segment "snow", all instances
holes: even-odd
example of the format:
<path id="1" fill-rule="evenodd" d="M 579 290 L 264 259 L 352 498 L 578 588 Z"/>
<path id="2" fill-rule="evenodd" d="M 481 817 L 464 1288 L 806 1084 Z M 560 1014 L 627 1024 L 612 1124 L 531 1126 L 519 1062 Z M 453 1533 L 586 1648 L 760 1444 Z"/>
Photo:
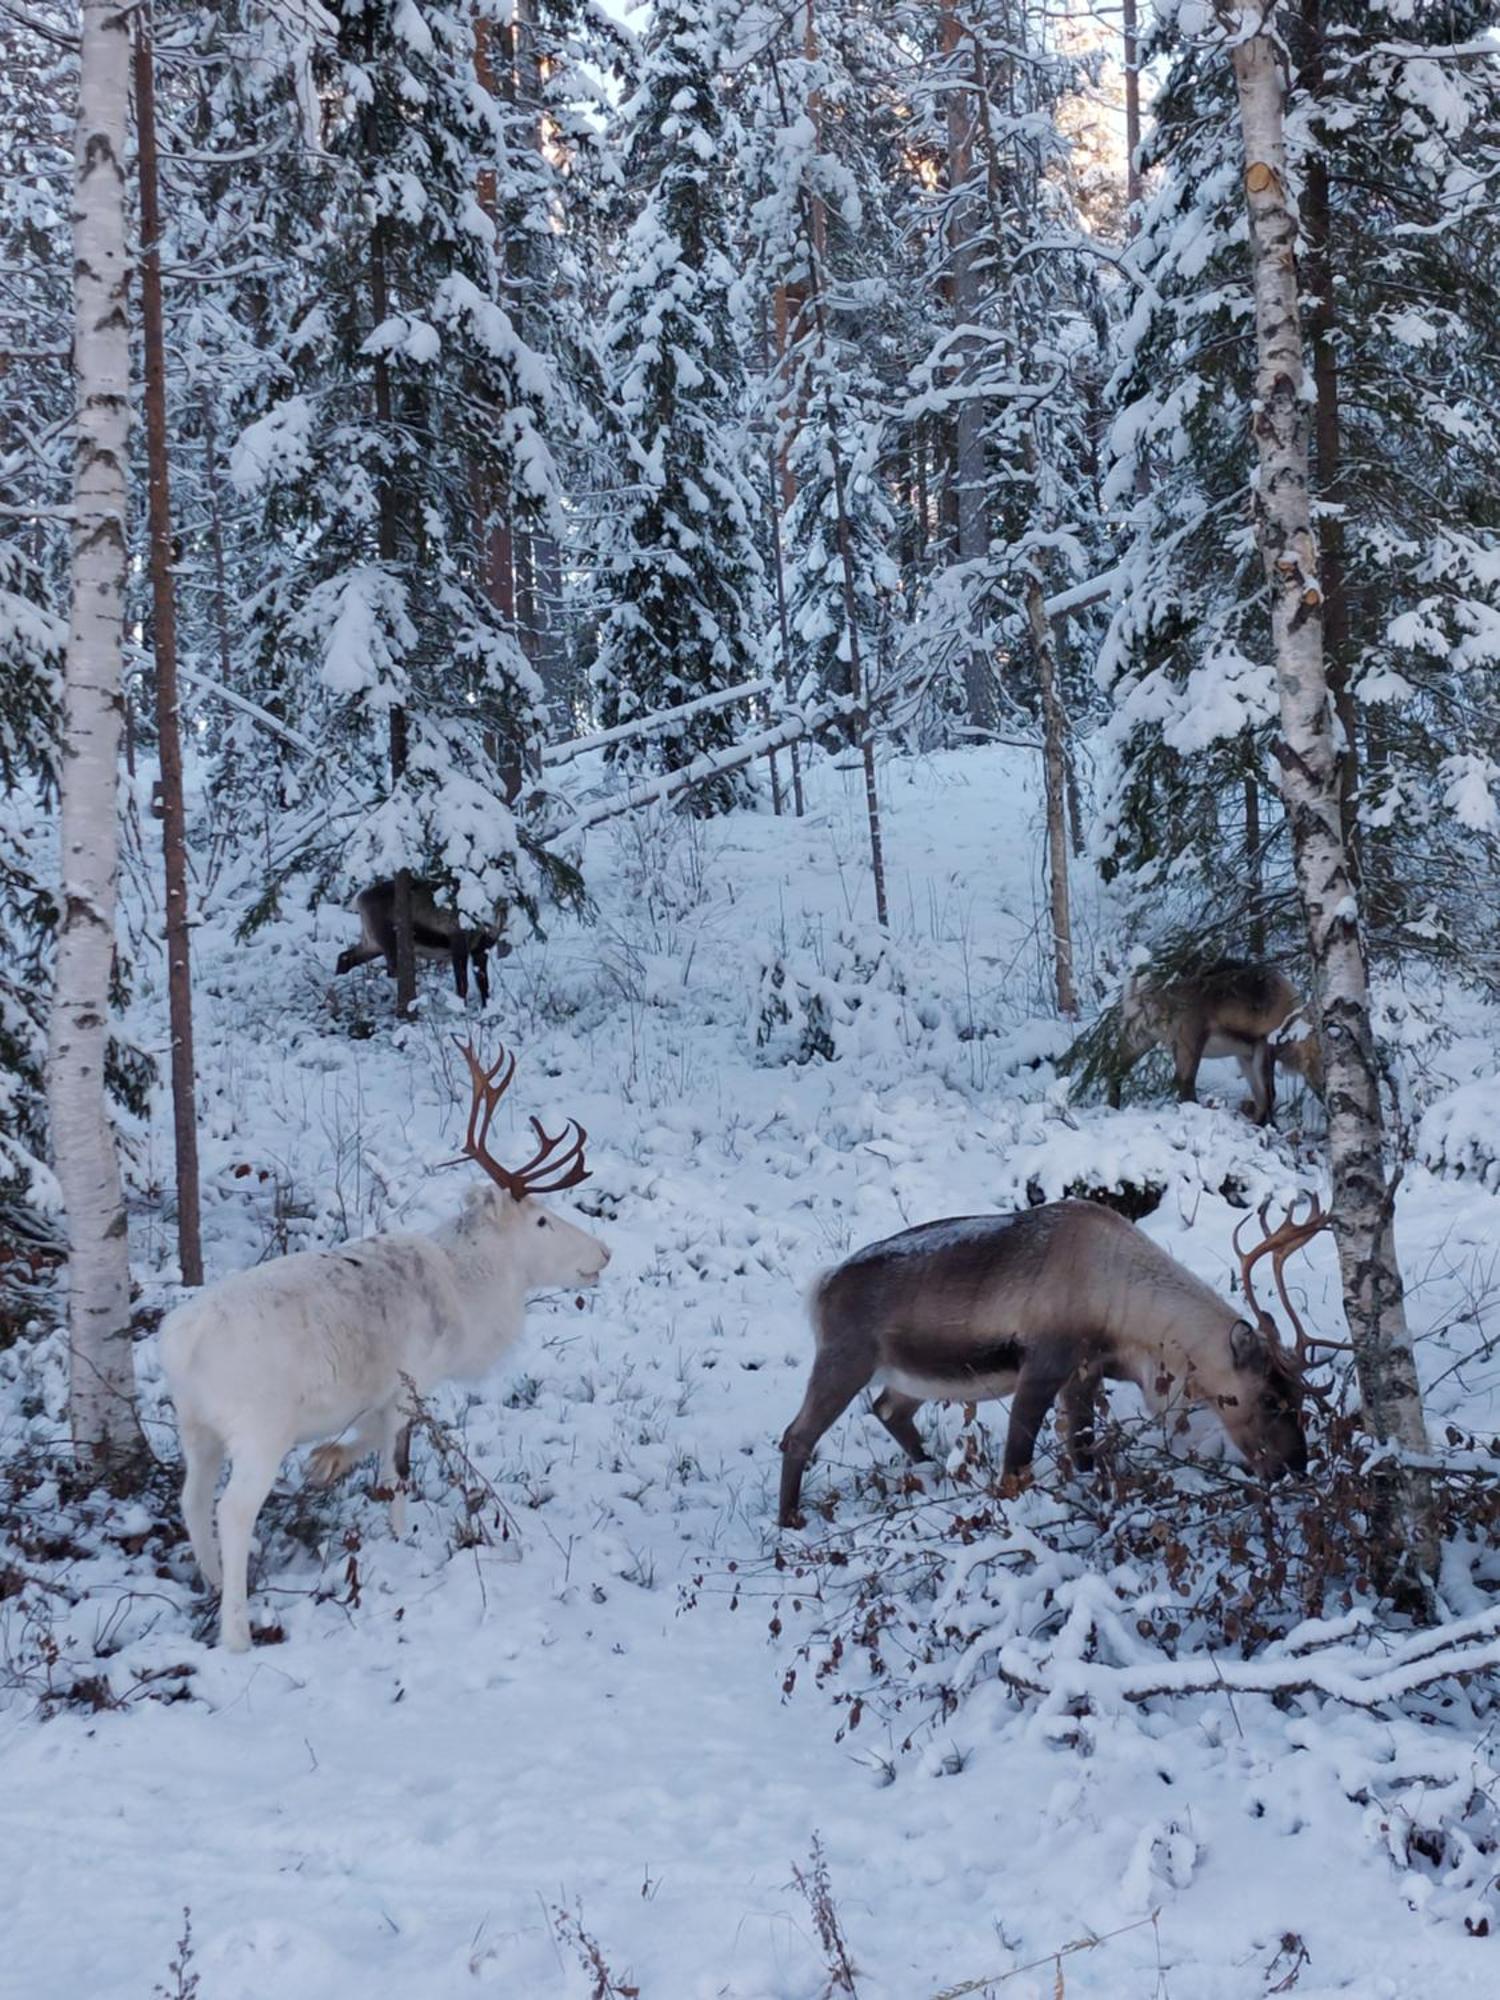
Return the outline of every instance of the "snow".
<path id="1" fill-rule="evenodd" d="M 968 1980 L 1029 2000 L 1056 1992 L 1053 1953 L 1091 1933 L 1102 1941 L 1063 1960 L 1068 1995 L 1233 2000 L 1273 1988 L 1305 1946 L 1298 2000 L 1489 1995 L 1492 1947 L 1464 1934 L 1494 1856 L 1435 1868 L 1411 1835 L 1481 1810 L 1494 1778 L 1480 1716 L 1434 1728 L 1342 1698 L 1421 1663 L 1363 1615 L 1305 1627 L 1250 1663 L 1168 1660 L 1135 1635 L 1131 1576 L 1047 1555 L 1048 1475 L 1009 1518 L 1070 1605 L 1064 1627 L 1016 1627 L 1002 1653 L 1053 1691 L 1023 1704 L 993 1672 L 935 1729 L 834 1708 L 799 1655 L 811 1606 L 773 1633 L 775 1440 L 799 1403 L 811 1350 L 803 1297 L 816 1271 L 928 1218 L 1003 1210 L 1078 1182 L 1160 1186 L 1148 1233 L 1225 1292 L 1233 1222 L 1320 1179 L 1295 1109 L 1268 1135 L 1241 1119 L 1233 1066 L 1205 1066 L 1203 1106 L 1072 1107 L 1047 1058 L 1059 1047 L 1033 898 L 1042 844 L 1038 759 L 994 747 L 882 764 L 893 930 L 883 941 L 871 923 L 860 774 L 813 766 L 809 818 L 617 818 L 585 840 L 594 924 L 555 914 L 500 967 L 487 1019 L 467 1019 L 438 969 L 414 1027 L 396 1031 L 381 968 L 331 981 L 348 915 L 294 908 L 247 944 L 234 940 L 234 909 L 210 904 L 198 936 L 206 1239 L 212 1272 L 381 1227 L 429 1227 L 457 1204 L 458 1030 L 515 1044 L 520 1064 L 495 1149 L 525 1145 L 527 1115 L 586 1125 L 593 1173 L 574 1205 L 615 1254 L 598 1292 L 543 1300 L 497 1381 L 434 1399 L 468 1463 L 450 1476 L 434 1439 L 418 1440 L 413 1535 L 394 1543 L 365 1476 L 295 1512 L 293 1469 L 266 1514 L 256 1619 L 285 1633 L 243 1659 L 212 1652 L 187 1550 L 153 1542 L 139 1503 L 94 1503 L 75 1556 L 55 1564 L 53 1681 L 102 1672 L 123 1706 L 38 1713 L 37 1682 L 0 1678 L 0 1869 L 11 1896 L 1 1991 L 138 2000 L 166 1977 L 187 1906 L 203 2000 L 497 1997 L 581 2000 L 593 1990 L 555 1918 L 572 1911 L 621 1980 L 653 2000 L 817 2000 L 828 1984 L 813 1918 L 793 1879 L 820 1839 L 863 2000 L 922 2000 Z M 1494 1424 L 1496 1375 L 1483 1334 L 1497 1213 L 1481 1174 L 1450 1175 L 1434 1109 L 1402 1186 L 1399 1223 L 1413 1325 L 1437 1423 Z M 886 1435 L 857 1409 L 828 1438 L 808 1484 L 852 1549 L 877 1550 L 889 1513 L 858 1482 L 894 1455 Z M 59 1436 L 63 1359 L 55 1347 L 0 1354 L 0 1455 Z M 136 1267 L 151 1299 L 171 1298 L 167 1224 L 145 1192 L 164 1173 L 170 1129 L 161 1109 L 133 1164 Z M 1496 1111 L 1469 1079 L 1494 1037 L 1485 1021 L 1423 1060 L 1479 1126 Z M 1310 1328 L 1337 1331 L 1337 1278 L 1326 1239 L 1288 1270 Z M 140 1349 L 155 1449 L 174 1450 L 151 1341 Z M 0 1592 L 0 1661 L 23 1660 L 36 1638 Z M 1083 966 L 1109 915 L 1086 876 L 1077 895 Z M 147 953 L 135 1025 L 160 1043 L 159 998 Z M 1467 1644 L 1490 1645 L 1496 1618 L 1484 1601 L 1458 1605 Z M 1251 1685 L 1296 1672 L 1314 1687 L 1279 1706 Z M 941 1457 L 960 1433 L 958 1412 L 925 1411 Z M 1147 1676 L 1184 1685 L 1169 1703 L 1131 1700 Z M 790 1061 L 807 1034 L 827 1036 L 835 1057 Z"/>

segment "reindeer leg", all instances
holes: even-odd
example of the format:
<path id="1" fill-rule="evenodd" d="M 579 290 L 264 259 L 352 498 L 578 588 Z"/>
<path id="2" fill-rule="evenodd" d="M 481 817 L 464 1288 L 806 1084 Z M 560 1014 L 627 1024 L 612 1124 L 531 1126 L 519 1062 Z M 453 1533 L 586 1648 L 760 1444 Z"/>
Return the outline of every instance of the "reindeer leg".
<path id="1" fill-rule="evenodd" d="M 488 946 L 482 942 L 473 949 L 471 956 L 481 1009 L 487 1007 L 489 998 L 488 955 Z"/>
<path id="2" fill-rule="evenodd" d="M 1183 1026 L 1174 1039 L 1173 1048 L 1175 1075 L 1179 1102 L 1196 1102 L 1196 1079 L 1207 1042 L 1207 1028 Z"/>
<path id="3" fill-rule="evenodd" d="M 1102 1370 L 1096 1362 L 1081 1361 L 1064 1386 L 1062 1397 L 1062 1421 L 1070 1453 L 1079 1473 L 1090 1474 L 1095 1470 L 1095 1420 Z"/>
<path id="4" fill-rule="evenodd" d="M 381 1413 L 381 1435 L 379 1474 L 380 1490 L 390 1493 L 390 1522 L 393 1536 L 399 1540 L 405 1536 L 407 1524 L 407 1499 L 410 1488 L 410 1455 L 412 1420 L 404 1416 L 398 1402 L 394 1400 Z"/>
<path id="5" fill-rule="evenodd" d="M 382 1413 L 377 1411 L 366 1415 L 359 1423 L 352 1437 L 345 1443 L 330 1442 L 317 1445 L 308 1455 L 304 1481 L 309 1485 L 329 1486 L 344 1478 L 354 1466 L 382 1445 L 384 1434 Z"/>
<path id="6" fill-rule="evenodd" d="M 887 1387 L 882 1391 L 873 1404 L 874 1414 L 911 1460 L 918 1464 L 931 1462 L 931 1456 L 913 1420 L 914 1413 L 921 1405 L 921 1400 Z"/>
<path id="7" fill-rule="evenodd" d="M 1003 1466 L 1002 1490 L 1017 1491 L 1031 1468 L 1037 1436 L 1048 1411 L 1073 1371 L 1074 1355 L 1054 1350 L 1046 1353 L 1033 1353 L 1023 1363 L 1013 1396 Z"/>
<path id="8" fill-rule="evenodd" d="M 816 1354 L 802 1406 L 780 1442 L 783 1459 L 779 1496 L 778 1525 L 791 1528 L 804 1524 L 800 1509 L 801 1484 L 806 1465 L 820 1439 L 871 1379 L 875 1371 L 873 1355 L 864 1344 L 833 1342 L 821 1347 Z"/>
<path id="9" fill-rule="evenodd" d="M 1273 1047 L 1268 1039 L 1263 1039 L 1256 1044 L 1251 1059 L 1251 1080 L 1256 1124 L 1263 1126 L 1272 1123 L 1275 1103 L 1275 1057 Z"/>

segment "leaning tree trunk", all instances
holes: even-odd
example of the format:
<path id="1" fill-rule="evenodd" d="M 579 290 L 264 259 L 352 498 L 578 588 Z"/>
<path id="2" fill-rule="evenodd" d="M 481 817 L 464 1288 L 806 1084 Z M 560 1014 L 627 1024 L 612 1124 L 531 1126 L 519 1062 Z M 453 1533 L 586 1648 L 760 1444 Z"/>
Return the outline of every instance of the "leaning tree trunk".
<path id="1" fill-rule="evenodd" d="M 106 1098 L 105 1070 L 118 872 L 116 777 L 121 732 L 130 380 L 124 163 L 128 134 L 130 58 L 128 15 L 115 0 L 83 0 L 74 165 L 75 455 L 72 536 L 72 614 L 65 670 L 60 799 L 61 893 L 49 1068 L 52 1143 L 69 1236 L 70 1421 L 76 1450 L 102 1471 L 140 1447 L 131 1341 L 128 1242 L 121 1178 Z"/>
<path id="2" fill-rule="evenodd" d="M 184 1286 L 203 1284 L 186 827 L 179 703 L 165 369 L 165 345 L 160 246 L 161 226 L 150 13 L 146 9 L 138 19 L 134 57 L 137 125 L 137 160 L 141 209 L 141 295 L 144 359 L 152 625 L 161 804 L 179 1266 Z"/>
<path id="3" fill-rule="evenodd" d="M 1393 1185 L 1387 1180 L 1364 947 L 1341 815 L 1340 770 L 1325 661 L 1319 556 L 1311 525 L 1308 423 L 1295 249 L 1298 224 L 1287 195 L 1282 72 L 1262 14 L 1258 32 L 1232 49 L 1245 149 L 1254 289 L 1256 358 L 1254 431 L 1257 449 L 1256 526 L 1269 583 L 1282 741 L 1277 746 L 1281 792 L 1290 825 L 1297 882 L 1306 918 L 1322 1032 L 1336 1233 L 1345 1305 L 1366 1423 L 1377 1439 L 1416 1453 L 1426 1449 L 1425 1422 L 1406 1322 L 1393 1225 Z M 1409 1598 L 1429 1598 L 1438 1554 L 1429 1483 L 1393 1454 L 1375 1474 L 1385 1539 L 1387 1584 Z"/>

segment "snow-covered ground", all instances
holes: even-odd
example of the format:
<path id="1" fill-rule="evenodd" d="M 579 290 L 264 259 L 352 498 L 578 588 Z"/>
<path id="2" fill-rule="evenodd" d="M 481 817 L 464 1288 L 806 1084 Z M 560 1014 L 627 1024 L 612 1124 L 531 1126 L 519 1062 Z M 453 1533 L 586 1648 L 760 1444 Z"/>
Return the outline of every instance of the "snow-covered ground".
<path id="1" fill-rule="evenodd" d="M 894 941 L 882 955 L 873 926 L 856 779 L 821 772 L 807 820 L 618 823 L 589 837 L 596 924 L 557 921 L 503 965 L 480 1037 L 520 1051 L 506 1136 L 531 1112 L 585 1123 L 593 1172 L 577 1203 L 615 1252 L 598 1293 L 538 1303 L 523 1346 L 484 1395 L 437 1398 L 469 1464 L 419 1442 L 413 1534 L 397 1545 L 362 1480 L 296 1515 L 294 1466 L 261 1525 L 269 1554 L 252 1613 L 283 1636 L 238 1659 L 214 1652 L 186 1547 L 164 1543 L 138 1502 L 100 1509 L 52 1564 L 50 1665 L 29 1594 L 0 1595 L 0 1657 L 33 1670 L 0 1696 L 0 1870 L 9 1908 L 0 1993 L 30 2000 L 138 2000 L 177 1989 L 167 1968 L 189 1908 L 200 2000 L 641 1994 L 643 2000 L 818 2000 L 830 1977 L 814 1914 L 796 1881 L 818 1839 L 863 2000 L 925 2000 L 944 1992 L 1227 2000 L 1271 1992 L 1402 2000 L 1494 1992 L 1494 1945 L 1465 1934 L 1477 1876 L 1458 1891 L 1402 1845 L 1415 1772 L 1462 1798 L 1492 1782 L 1481 1722 L 1427 1755 L 1432 1732 L 1317 1702 L 1219 1693 L 1066 1726 L 989 1685 L 912 1745 L 873 1707 L 853 1732 L 805 1667 L 786 1693 L 806 1630 L 772 1567 L 776 1438 L 799 1402 L 810 1349 L 801 1298 L 818 1268 L 901 1225 L 1058 1194 L 1078 1177 L 1158 1181 L 1167 1196 L 1143 1226 L 1215 1284 L 1227 1286 L 1234 1205 L 1316 1183 L 1316 1145 L 1247 1127 L 1232 1066 L 1204 1071 L 1222 1107 L 1068 1111 L 1045 1057 L 1061 1044 L 1046 1007 L 1036 783 L 1027 759 L 995 749 L 885 767 Z M 210 911 L 199 957 L 207 1234 L 216 1274 L 282 1249 L 439 1217 L 458 1197 L 458 1004 L 434 970 L 419 1026 L 393 1035 L 383 974 L 329 975 L 352 918 L 293 916 L 241 947 Z M 1405 1178 L 1399 1219 L 1414 1322 L 1437 1417 L 1495 1426 L 1486 1338 L 1500 1261 L 1477 1115 L 1428 1115 L 1426 1156 Z M 63 1382 L 57 1353 L 0 1355 L 0 1454 L 55 1437 Z M 894 1448 L 856 1411 L 826 1441 L 808 1492 L 869 1509 L 855 1482 Z M 1493 1063 L 1483 1024 L 1424 1055 L 1424 1104 Z M 1296 1269 L 1310 1322 L 1338 1330 L 1332 1254 L 1325 1239 Z M 88 1670 L 122 1706 L 37 1705 L 37 1690 Z M 170 1127 L 160 1120 L 134 1163 L 137 1189 L 168 1180 Z M 169 1276 L 165 1225 L 140 1201 L 140 1270 Z M 149 1340 L 140 1353 L 161 1454 L 173 1439 Z M 1086 887 L 1079 901 L 1085 960 L 1107 936 L 1107 916 Z M 805 1033 L 832 1037 L 838 1059 L 791 1063 Z M 616 1985 L 580 1965 L 577 1927 L 596 1941 Z M 958 1415 L 924 1411 L 922 1423 L 951 1440 Z"/>

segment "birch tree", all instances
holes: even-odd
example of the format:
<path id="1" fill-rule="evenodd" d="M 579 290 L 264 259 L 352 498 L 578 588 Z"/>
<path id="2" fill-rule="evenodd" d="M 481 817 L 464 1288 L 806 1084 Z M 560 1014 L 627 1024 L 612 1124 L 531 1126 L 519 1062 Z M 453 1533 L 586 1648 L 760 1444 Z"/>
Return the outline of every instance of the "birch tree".
<path id="1" fill-rule="evenodd" d="M 1416 1454 L 1428 1445 L 1407 1323 L 1393 1227 L 1394 1184 L 1387 1177 L 1364 945 L 1341 808 L 1340 764 L 1324 650 L 1324 597 L 1311 508 L 1308 417 L 1296 255 L 1299 225 L 1287 191 L 1280 53 L 1271 36 L 1273 1 L 1256 7 L 1219 7 L 1228 29 L 1243 137 L 1255 316 L 1255 523 L 1269 591 L 1280 728 L 1276 757 L 1314 971 L 1325 1058 L 1334 1216 L 1344 1296 L 1366 1423 L 1379 1442 Z M 1389 1555 L 1388 1586 L 1415 1600 L 1429 1595 L 1438 1553 L 1427 1483 L 1392 1453 L 1375 1472 Z"/>
<path id="2" fill-rule="evenodd" d="M 130 44 L 127 13 L 113 0 L 83 0 L 74 165 L 75 453 L 72 536 L 72 611 L 64 674 L 61 773 L 61 895 L 49 1070 L 53 1149 L 69 1237 L 70 1410 L 75 1448 L 101 1469 L 126 1456 L 142 1441 L 135 1411 L 127 1228 L 120 1172 L 106 1100 L 105 1065 L 118 872 L 116 768 L 120 736 L 124 601 L 128 566 L 127 532 L 130 357 L 126 294 L 129 277 L 124 172 L 129 119 Z"/>

